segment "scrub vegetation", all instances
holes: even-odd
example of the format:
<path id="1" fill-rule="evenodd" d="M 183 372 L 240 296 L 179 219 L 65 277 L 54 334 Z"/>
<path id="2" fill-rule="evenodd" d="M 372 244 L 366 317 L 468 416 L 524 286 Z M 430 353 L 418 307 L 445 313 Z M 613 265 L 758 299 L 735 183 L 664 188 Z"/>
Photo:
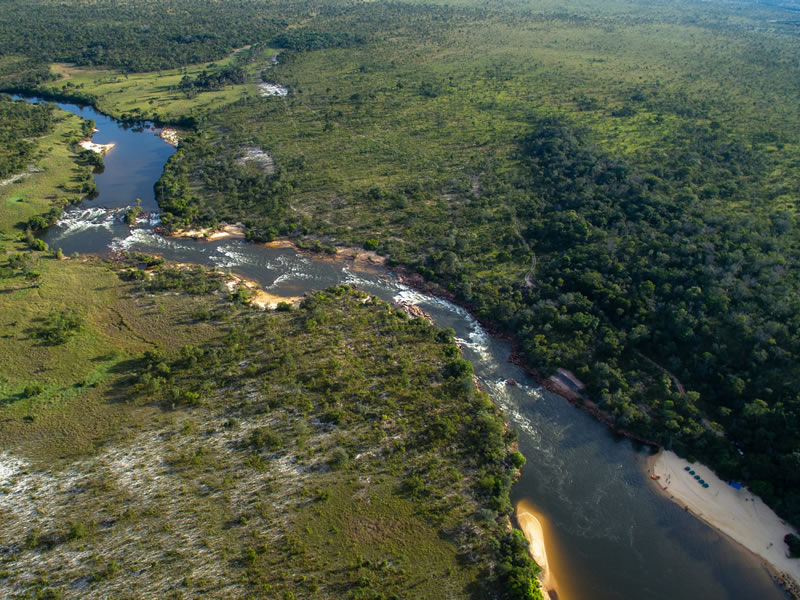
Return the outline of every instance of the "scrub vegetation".
<path id="1" fill-rule="evenodd" d="M 798 24 L 793 7 L 752 3 L 646 2 L 505 3 L 482 7 L 468 0 L 446 3 L 244 2 L 225 5 L 199 0 L 35 3 L 9 2 L 0 30 L 0 86 L 7 90 L 24 89 L 88 101 L 124 118 L 179 119 L 194 130 L 169 161 L 157 190 L 166 229 L 244 222 L 251 240 L 294 239 L 301 247 L 368 246 L 443 288 L 487 322 L 515 337 L 521 355 L 544 377 L 565 366 L 586 383 L 586 393 L 620 428 L 708 462 L 725 478 L 742 479 L 788 520 L 800 525 L 800 400 L 796 384 L 800 355 L 798 186 L 800 147 Z M 213 414 L 216 380 L 196 382 L 210 389 L 190 389 L 152 371 L 148 385 L 177 407 L 208 394 Z M 270 407 L 284 415 L 321 413 L 325 391 L 306 387 L 315 377 L 298 383 L 297 396 L 305 408 Z M 327 329 L 327 323 L 300 311 L 282 316 L 297 335 Z M 248 441 L 262 453 L 287 446 L 284 433 L 267 428 Z M 260 169 L 241 160 L 254 147 L 273 158 L 275 169 Z M 347 530 L 347 512 L 320 509 L 336 536 Z M 327 502 L 356 495 L 356 480 L 329 486 Z M 258 79 L 289 87 L 287 97 L 259 97 Z M 325 463 L 335 472 L 354 467 L 346 447 Z M 58 67 L 71 78 L 56 82 L 52 62 L 72 62 L 81 69 Z M 254 547 L 247 559 L 255 567 L 273 560 Z M 325 531 L 295 515 L 313 539 Z M 393 528 L 365 508 L 377 531 Z M 249 361 L 246 327 L 241 362 Z M 408 508 L 398 499 L 393 506 L 400 515 Z M 260 387 L 258 399 L 277 392 Z M 282 49 L 276 65 L 270 48 Z M 87 332 L 81 328 L 61 346 Z"/>
<path id="2" fill-rule="evenodd" d="M 15 201 L 0 223 L 0 364 L 0 520 L 0 589 L 6 598 L 120 597 L 150 595 L 166 598 L 217 597 L 400 598 L 412 591 L 427 598 L 542 598 L 535 580 L 538 570 L 520 533 L 509 530 L 509 489 L 524 461 L 514 447 L 515 436 L 485 394 L 476 390 L 470 363 L 461 359 L 452 334 L 345 285 L 306 297 L 297 309 L 286 303 L 274 312 L 251 308 L 247 289 L 228 286 L 229 275 L 220 271 L 172 265 L 157 257 L 135 254 L 108 261 L 63 256 L 36 238 L 27 220 L 14 213 Z M 29 155 L 39 169 L 55 156 L 66 162 L 54 173 L 33 172 L 20 186 L 43 193 L 36 206 L 57 216 L 62 204 L 45 202 L 81 166 L 69 129 L 56 136 L 65 121 L 85 136 L 85 125 L 49 107 L 13 112 L 22 131 L 48 114 Z"/>
<path id="3" fill-rule="evenodd" d="M 497 9 L 423 4 L 378 4 L 329 8 L 263 43 L 285 48 L 269 76 L 292 90 L 284 99 L 250 95 L 205 115 L 168 164 L 158 190 L 166 227 L 179 228 L 243 221 L 254 241 L 288 236 L 309 249 L 368 244 L 448 290 L 484 320 L 515 336 L 522 356 L 545 377 L 561 366 L 573 370 L 587 385 L 587 395 L 623 429 L 711 463 L 723 477 L 741 479 L 792 522 L 800 520 L 796 372 L 800 356 L 797 265 L 798 144 L 796 26 L 780 7 L 684 3 L 662 5 L 590 3 L 559 12 L 545 4 L 537 13 L 514 3 Z M 274 173 L 242 167 L 240 159 L 249 147 L 260 147 L 275 159 Z"/>
<path id="4" fill-rule="evenodd" d="M 2 457 L 5 472 L 2 544 L 3 587 L 10 598 L 46 593 L 100 597 L 123 594 L 134 584 L 138 593 L 168 597 L 237 596 L 381 598 L 403 597 L 410 588 L 425 598 L 482 597 L 499 591 L 508 598 L 536 598 L 535 568 L 519 535 L 508 531 L 509 488 L 520 464 L 511 448 L 514 437 L 484 393 L 476 392 L 469 363 L 460 359 L 451 334 L 353 289 L 339 287 L 307 297 L 298 309 L 264 312 L 209 295 L 195 296 L 211 313 L 190 345 L 156 344 L 126 360 L 112 359 L 105 378 L 80 384 L 101 392 L 99 405 L 113 399 L 117 415 L 128 415 L 127 430 L 89 457 L 71 461 L 58 468 L 37 468 Z M 174 292 L 151 292 L 145 280 L 128 276 L 144 259 L 136 256 L 119 273 L 134 282 L 116 286 L 140 312 L 173 296 Z M 191 275 L 168 269 L 178 288 L 193 289 L 200 270 Z M 171 323 L 181 322 L 173 311 L 187 301 L 183 293 L 170 309 Z M 96 311 L 90 306 L 82 309 L 92 319 Z M 203 331 L 225 334 L 202 337 Z"/>

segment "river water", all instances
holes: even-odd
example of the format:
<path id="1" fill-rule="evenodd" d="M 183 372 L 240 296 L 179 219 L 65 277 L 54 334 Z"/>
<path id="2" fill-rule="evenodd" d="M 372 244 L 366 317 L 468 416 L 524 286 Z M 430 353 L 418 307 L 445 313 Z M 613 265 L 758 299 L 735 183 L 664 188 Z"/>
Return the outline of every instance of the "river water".
<path id="1" fill-rule="evenodd" d="M 521 369 L 507 362 L 511 350 L 507 343 L 490 336 L 466 311 L 444 300 L 418 293 L 400 284 L 387 271 L 358 270 L 336 262 L 309 259 L 288 248 L 267 248 L 232 239 L 205 242 L 161 237 L 151 230 L 159 218 L 153 188 L 174 149 L 160 139 L 151 125 L 131 129 L 91 109 L 60 103 L 60 108 L 96 122 L 98 130 L 92 141 L 116 145 L 105 157 L 106 171 L 95 176 L 100 196 L 68 211 L 43 237 L 51 247 L 61 247 L 65 253 L 106 253 L 115 248 L 155 252 L 170 260 L 227 268 L 248 279 L 258 281 L 267 291 L 280 296 L 295 296 L 342 282 L 351 283 L 386 300 L 403 300 L 419 305 L 442 327 L 452 327 L 462 342 L 465 357 L 473 363 L 479 381 L 519 433 L 521 451 L 528 459 L 520 480 L 513 486 L 512 501 L 525 500 L 537 510 L 544 527 L 550 566 L 561 600 L 721 600 L 746 599 L 777 600 L 786 598 L 758 560 L 654 491 L 644 471 L 648 450 L 611 434 L 608 429 L 563 399 L 537 386 Z M 152 213 L 147 225 L 130 231 L 122 219 L 126 208 L 138 203 L 145 213 Z M 519 385 L 505 384 L 511 378 Z"/>

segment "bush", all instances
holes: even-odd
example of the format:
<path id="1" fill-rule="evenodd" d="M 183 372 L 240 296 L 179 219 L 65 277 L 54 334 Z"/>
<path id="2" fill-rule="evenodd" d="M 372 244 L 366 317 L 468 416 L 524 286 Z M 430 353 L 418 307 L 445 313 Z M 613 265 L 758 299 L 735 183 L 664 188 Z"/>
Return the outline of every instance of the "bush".
<path id="1" fill-rule="evenodd" d="M 349 457 L 347 453 L 343 448 L 338 447 L 334 449 L 328 462 L 329 465 L 332 469 L 337 470 L 343 468 L 347 465 L 349 461 Z"/>
<path id="2" fill-rule="evenodd" d="M 83 327 L 83 318 L 75 311 L 70 309 L 59 312 L 51 313 L 41 328 L 37 331 L 36 336 L 48 343 L 52 345 L 57 345 L 65 343 L 71 336 L 79 332 Z"/>
<path id="3" fill-rule="evenodd" d="M 258 451 L 259 450 L 266 449 L 274 451 L 281 447 L 282 441 L 280 437 L 266 427 L 261 427 L 252 431 L 247 441 L 246 445 L 251 448 Z"/>
<path id="4" fill-rule="evenodd" d="M 526 461 L 525 457 L 519 451 L 515 451 L 509 454 L 509 459 L 514 468 L 521 469 L 525 465 Z"/>
<path id="5" fill-rule="evenodd" d="M 42 393 L 44 389 L 42 385 L 37 383 L 26 385 L 23 391 L 23 396 L 26 398 L 30 398 L 38 395 Z"/>
<path id="6" fill-rule="evenodd" d="M 788 546 L 791 558 L 800 558 L 800 538 L 794 534 L 790 533 L 784 537 L 784 541 Z"/>

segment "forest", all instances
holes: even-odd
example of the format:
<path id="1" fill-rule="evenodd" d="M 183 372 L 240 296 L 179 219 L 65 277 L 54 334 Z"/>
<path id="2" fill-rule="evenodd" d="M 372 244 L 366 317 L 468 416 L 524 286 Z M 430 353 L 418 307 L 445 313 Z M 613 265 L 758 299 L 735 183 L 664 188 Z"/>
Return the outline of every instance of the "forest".
<path id="1" fill-rule="evenodd" d="M 796 385 L 800 365 L 800 235 L 797 226 L 800 118 L 799 31 L 785 8 L 756 4 L 588 2 L 565 6 L 546 2 L 534 9 L 521 1 L 478 7 L 468 3 L 369 3 L 299 2 L 279 7 L 258 2 L 233 2 L 221 15 L 214 12 L 214 3 L 199 1 L 169 3 L 170 9 L 156 15 L 155 4 L 134 0 L 112 14 L 116 3 L 46 3 L 23 27 L 11 25 L 27 4 L 11 2 L 0 29 L 4 90 L 49 85 L 44 64 L 67 61 L 85 67 L 149 72 L 223 59 L 231 50 L 257 43 L 283 49 L 268 75 L 292 91 L 284 98 L 259 98 L 252 84 L 235 72 L 212 71 L 185 81 L 188 93 L 215 85 L 252 85 L 243 96 L 195 116 L 192 132 L 169 162 L 156 190 L 166 229 L 244 222 L 254 242 L 284 237 L 310 247 L 369 245 L 385 255 L 389 263 L 417 273 L 455 297 L 485 322 L 514 338 L 528 365 L 545 377 L 561 366 L 573 370 L 587 384 L 587 396 L 613 417 L 618 428 L 710 463 L 725 478 L 742 479 L 787 519 L 800 526 L 800 396 Z M 275 172 L 243 167 L 239 160 L 247 147 L 260 147 L 275 157 Z M 34 43 L 58 21 L 57 34 Z M 93 101 L 91 86 L 81 89 L 86 101 Z"/>

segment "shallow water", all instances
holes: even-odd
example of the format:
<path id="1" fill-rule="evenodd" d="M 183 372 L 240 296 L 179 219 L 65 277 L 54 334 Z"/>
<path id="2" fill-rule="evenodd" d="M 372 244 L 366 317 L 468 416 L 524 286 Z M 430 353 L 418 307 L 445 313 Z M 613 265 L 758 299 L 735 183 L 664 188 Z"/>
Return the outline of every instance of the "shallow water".
<path id="1" fill-rule="evenodd" d="M 507 362 L 511 350 L 507 343 L 492 337 L 464 310 L 448 302 L 411 290 L 382 269 L 360 271 L 337 262 L 312 260 L 286 248 L 268 248 L 230 239 L 206 242 L 160 237 L 151 230 L 159 222 L 152 189 L 173 149 L 154 135 L 152 127 L 135 132 L 90 109 L 61 104 L 63 109 L 97 121 L 96 143 L 116 142 L 116 146 L 106 157 L 106 171 L 97 177 L 100 197 L 66 213 L 44 238 L 50 245 L 68 252 L 106 253 L 112 249 L 132 249 L 161 254 L 168 259 L 226 268 L 258 283 L 275 295 L 294 296 L 342 282 L 350 283 L 387 300 L 402 300 L 421 306 L 440 326 L 453 328 L 462 344 L 465 357 L 473 363 L 478 380 L 520 434 L 520 448 L 528 462 L 512 492 L 514 501 L 526 498 L 543 518 L 550 566 L 561 600 L 701 599 L 705 600 L 778 599 L 787 598 L 754 557 L 656 493 L 643 473 L 647 450 L 612 435 L 607 428 L 559 397 L 538 387 L 521 369 Z M 131 231 L 122 220 L 126 208 L 134 205 L 138 197 L 145 212 L 154 212 L 146 226 Z M 519 383 L 515 386 L 505 384 L 509 378 Z"/>

